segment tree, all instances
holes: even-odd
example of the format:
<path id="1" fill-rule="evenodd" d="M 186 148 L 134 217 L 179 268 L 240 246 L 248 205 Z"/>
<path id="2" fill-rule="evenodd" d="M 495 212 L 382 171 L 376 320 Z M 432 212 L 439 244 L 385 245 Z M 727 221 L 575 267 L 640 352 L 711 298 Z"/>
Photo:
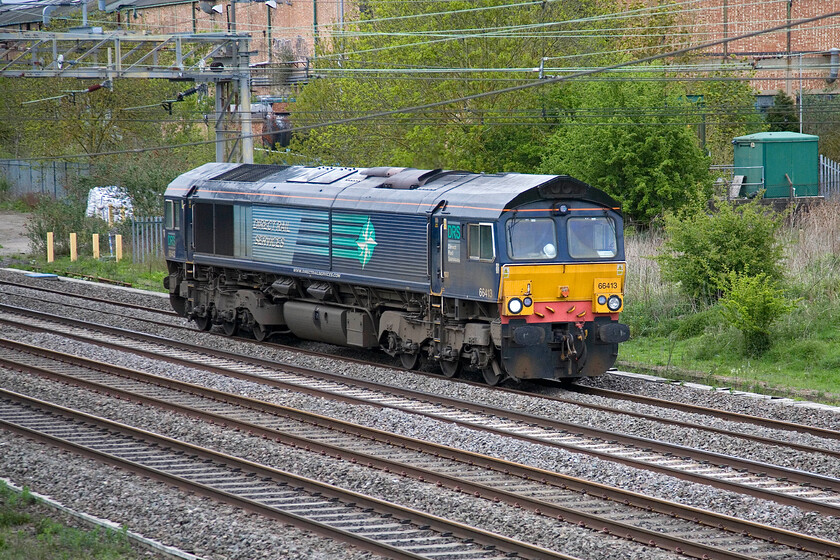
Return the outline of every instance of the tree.
<path id="1" fill-rule="evenodd" d="M 572 55 L 601 50 L 607 40 L 575 31 L 606 25 L 598 21 L 580 22 L 581 18 L 597 14 L 597 0 L 581 0 L 572 3 L 555 1 L 513 6 L 499 0 L 474 2 L 422 0 L 417 2 L 388 2 L 367 4 L 361 20 L 328 47 L 319 60 L 325 77 L 308 84 L 296 99 L 295 125 L 307 125 L 454 98 L 460 98 L 538 79 L 533 69 L 539 67 L 544 56 L 556 54 Z M 470 99 L 420 112 L 312 130 L 296 137 L 291 148 L 329 163 L 461 168 L 493 172 L 506 169 L 529 172 L 540 159 L 534 154 L 552 124 L 543 94 L 536 88 L 509 94 Z"/>
<path id="2" fill-rule="evenodd" d="M 164 80 L 123 79 L 114 81 L 113 90 L 106 88 L 36 103 L 23 103 L 83 89 L 90 84 L 69 79 L 36 79 L 0 78 L 0 123 L 0 152 L 16 158 L 70 156 L 164 145 L 175 145 L 207 139 L 209 128 L 199 116 L 208 111 L 208 100 L 191 97 L 174 104 L 170 116 L 160 105 L 161 101 L 174 98 L 185 85 Z M 91 165 L 90 186 L 120 185 L 130 193 L 138 212 L 156 214 L 162 211 L 161 195 L 170 181 L 180 173 L 213 159 L 213 145 L 183 147 L 133 154 L 123 154 L 86 158 Z M 68 195 L 75 185 L 65 185 Z M 87 197 L 86 191 L 77 196 Z"/>
<path id="3" fill-rule="evenodd" d="M 712 183 L 707 159 L 703 154 L 693 128 L 685 122 L 684 114 L 693 108 L 678 87 L 664 82 L 639 81 L 596 82 L 570 85 L 565 98 L 575 100 L 557 129 L 548 140 L 539 171 L 546 173 L 570 174 L 606 191 L 621 201 L 624 213 L 639 224 L 648 225 L 666 212 L 704 203 L 711 194 Z"/>
<path id="4" fill-rule="evenodd" d="M 769 131 L 776 131 L 799 132 L 799 120 L 795 101 L 781 90 L 773 97 L 774 105 L 767 110 L 765 120 L 769 126 Z"/>
<path id="5" fill-rule="evenodd" d="M 746 80 L 715 79 L 733 77 L 713 74 L 708 79 L 698 83 L 691 92 L 702 97 L 705 109 L 705 148 L 709 154 L 712 165 L 733 165 L 733 149 L 732 140 L 736 137 L 765 130 L 765 124 L 755 109 L 755 91 Z"/>

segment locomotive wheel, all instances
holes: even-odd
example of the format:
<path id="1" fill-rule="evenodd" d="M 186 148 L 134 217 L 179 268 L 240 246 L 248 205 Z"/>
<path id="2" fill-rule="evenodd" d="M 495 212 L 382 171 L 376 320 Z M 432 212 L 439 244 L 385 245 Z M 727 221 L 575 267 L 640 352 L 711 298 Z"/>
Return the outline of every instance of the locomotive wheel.
<path id="1" fill-rule="evenodd" d="M 447 378 L 452 378 L 457 376 L 460 370 L 460 366 L 461 364 L 460 360 L 450 361 L 444 360 L 440 360 L 439 364 L 442 374 Z"/>
<path id="2" fill-rule="evenodd" d="M 252 333 L 256 341 L 261 342 L 267 338 L 269 334 L 269 329 L 255 322 L 252 328 Z"/>
<path id="3" fill-rule="evenodd" d="M 406 369 L 413 370 L 417 370 L 420 365 L 420 357 L 419 353 L 416 354 L 400 353 L 400 361 L 402 366 Z"/>
<path id="4" fill-rule="evenodd" d="M 481 370 L 485 382 L 490 386 L 494 386 L 498 385 L 504 376 L 498 361 L 494 359 L 487 367 Z"/>
<path id="5" fill-rule="evenodd" d="M 228 336 L 233 336 L 237 334 L 238 330 L 238 324 L 235 320 L 233 321 L 225 321 L 222 323 L 223 329 L 224 334 Z"/>
<path id="6" fill-rule="evenodd" d="M 205 316 L 206 317 L 195 317 L 194 320 L 197 328 L 201 331 L 209 331 L 212 325 L 210 318 Z"/>

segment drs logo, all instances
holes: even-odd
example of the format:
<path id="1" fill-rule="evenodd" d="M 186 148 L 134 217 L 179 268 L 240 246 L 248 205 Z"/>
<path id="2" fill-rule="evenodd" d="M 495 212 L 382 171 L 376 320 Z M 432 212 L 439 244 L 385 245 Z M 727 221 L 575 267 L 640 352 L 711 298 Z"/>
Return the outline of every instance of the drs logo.
<path id="1" fill-rule="evenodd" d="M 461 228 L 460 224 L 450 224 L 447 229 L 448 234 L 447 236 L 449 240 L 461 240 Z"/>

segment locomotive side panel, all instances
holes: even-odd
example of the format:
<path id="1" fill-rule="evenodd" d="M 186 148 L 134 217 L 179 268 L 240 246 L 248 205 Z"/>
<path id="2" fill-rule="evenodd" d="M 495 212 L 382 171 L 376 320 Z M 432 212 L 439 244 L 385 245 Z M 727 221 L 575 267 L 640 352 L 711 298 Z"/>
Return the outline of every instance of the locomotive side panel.
<path id="1" fill-rule="evenodd" d="M 329 246 L 329 233 L 330 219 L 327 210 L 256 205 L 251 208 L 251 219 L 245 222 L 245 227 L 251 231 L 249 237 L 253 251 L 253 258 L 257 261 L 281 265 L 325 270 L 329 270 L 330 257 Z"/>
<path id="2" fill-rule="evenodd" d="M 333 270 L 340 273 L 361 275 L 391 281 L 403 281 L 428 284 L 428 242 L 427 238 L 428 222 L 426 216 L 408 215 L 369 211 L 363 212 L 333 211 L 331 225 L 331 241 L 333 260 Z"/>

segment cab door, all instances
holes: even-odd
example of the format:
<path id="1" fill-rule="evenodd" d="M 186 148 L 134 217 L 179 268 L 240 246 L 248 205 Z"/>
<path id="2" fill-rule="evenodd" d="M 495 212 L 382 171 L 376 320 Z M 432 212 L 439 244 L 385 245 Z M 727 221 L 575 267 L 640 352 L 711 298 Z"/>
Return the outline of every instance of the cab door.
<path id="1" fill-rule="evenodd" d="M 164 248 L 166 259 L 182 261 L 186 258 L 184 242 L 185 238 L 184 232 L 185 224 L 183 213 L 184 211 L 182 201 L 178 198 L 173 199 L 166 199 L 164 202 Z"/>
<path id="2" fill-rule="evenodd" d="M 430 293 L 434 296 L 442 296 L 447 284 L 448 272 L 446 265 L 446 242 L 445 219 L 439 216 L 430 216 L 429 221 L 429 242 L 430 264 L 429 268 L 430 276 Z"/>

